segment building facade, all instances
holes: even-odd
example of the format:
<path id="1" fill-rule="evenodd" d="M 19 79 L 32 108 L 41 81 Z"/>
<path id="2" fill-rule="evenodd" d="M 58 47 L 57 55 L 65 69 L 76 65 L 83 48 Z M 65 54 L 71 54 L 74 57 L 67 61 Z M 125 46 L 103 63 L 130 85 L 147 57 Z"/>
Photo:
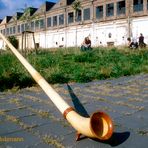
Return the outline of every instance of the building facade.
<path id="1" fill-rule="evenodd" d="M 145 43 L 148 43 L 148 33 L 147 29 L 148 23 L 148 0 L 79 0 L 81 6 L 78 11 L 74 10 L 73 6 L 74 0 L 60 0 L 58 3 L 46 2 L 38 9 L 34 8 L 29 8 L 29 13 L 16 13 L 13 17 L 7 16 L 0 22 L 0 32 L 6 36 L 16 36 L 19 41 L 19 48 L 22 49 L 22 34 L 25 30 L 29 30 L 34 31 L 35 37 L 35 41 L 38 46 L 42 48 L 69 47 L 80 46 L 85 36 L 89 36 L 92 42 L 92 46 L 106 46 L 111 44 L 115 46 L 123 46 L 127 45 L 127 38 L 129 37 L 138 39 L 140 32 L 144 35 L 145 39 Z M 33 48 L 34 46 L 33 38 L 31 34 L 26 35 L 27 48 Z M 0 38 L 0 49 L 5 48 L 5 45 Z"/>

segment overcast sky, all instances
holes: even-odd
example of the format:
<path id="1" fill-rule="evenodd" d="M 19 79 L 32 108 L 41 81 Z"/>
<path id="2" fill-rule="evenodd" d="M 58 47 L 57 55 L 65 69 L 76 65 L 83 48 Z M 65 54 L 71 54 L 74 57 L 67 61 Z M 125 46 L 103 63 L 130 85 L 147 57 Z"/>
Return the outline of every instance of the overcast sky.
<path id="1" fill-rule="evenodd" d="M 15 12 L 21 11 L 24 7 L 25 9 L 25 5 L 27 5 L 27 7 L 31 6 L 37 8 L 38 8 L 47 0 L 0 0 L 0 19 L 2 19 L 6 16 L 12 16 L 16 13 Z M 48 0 L 46 1 L 56 2 L 59 0 Z"/>

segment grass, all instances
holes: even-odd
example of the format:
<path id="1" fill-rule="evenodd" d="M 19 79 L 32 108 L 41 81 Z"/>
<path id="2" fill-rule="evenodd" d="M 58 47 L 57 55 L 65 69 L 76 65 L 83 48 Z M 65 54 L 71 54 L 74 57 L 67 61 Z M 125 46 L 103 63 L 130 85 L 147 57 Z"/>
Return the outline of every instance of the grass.
<path id="1" fill-rule="evenodd" d="M 140 130 L 139 129 L 138 134 L 144 136 L 148 136 L 148 130 Z"/>
<path id="2" fill-rule="evenodd" d="M 53 145 L 57 148 L 63 148 L 65 147 L 61 144 L 63 143 L 61 143 L 56 139 L 58 138 L 54 138 L 50 136 L 46 135 L 44 136 L 43 136 L 42 140 L 43 138 L 43 140 L 46 144 Z"/>
<path id="3" fill-rule="evenodd" d="M 114 78 L 142 73 L 148 73 L 148 50 L 146 49 L 135 50 L 125 49 L 118 49 L 114 48 L 110 49 L 104 48 L 96 48 L 91 51 L 86 52 L 82 52 L 77 48 L 68 48 L 66 49 L 58 49 L 55 51 L 49 51 L 41 50 L 37 55 L 33 53 L 29 54 L 26 58 L 45 79 L 51 84 L 59 83 L 76 82 L 88 82 L 96 79 L 101 80 L 101 79 Z M 34 85 L 35 83 L 32 78 L 12 53 L 8 52 L 5 52 L 0 55 L 0 92 L 15 87 L 20 88 Z"/>

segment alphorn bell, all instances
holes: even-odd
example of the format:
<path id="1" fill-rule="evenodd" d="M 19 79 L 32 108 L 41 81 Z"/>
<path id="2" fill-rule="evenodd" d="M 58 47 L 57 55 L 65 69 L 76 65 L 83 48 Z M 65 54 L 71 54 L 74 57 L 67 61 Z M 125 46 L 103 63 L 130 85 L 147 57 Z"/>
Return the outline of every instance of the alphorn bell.
<path id="1" fill-rule="evenodd" d="M 100 140 L 106 140 L 110 139 L 113 133 L 113 123 L 110 117 L 105 113 L 101 111 L 98 111 L 94 113 L 88 118 L 80 116 L 75 110 L 64 101 L 61 97 L 47 82 L 27 61 L 12 45 L 5 37 L 5 36 L 0 33 L 0 36 L 8 46 L 11 50 L 13 53 L 28 71 L 34 79 L 44 91 L 51 100 L 63 115 L 65 119 L 67 119 L 70 124 L 76 129 L 77 133 L 76 141 L 77 140 L 79 140 L 81 134 L 91 138 L 96 138 Z"/>

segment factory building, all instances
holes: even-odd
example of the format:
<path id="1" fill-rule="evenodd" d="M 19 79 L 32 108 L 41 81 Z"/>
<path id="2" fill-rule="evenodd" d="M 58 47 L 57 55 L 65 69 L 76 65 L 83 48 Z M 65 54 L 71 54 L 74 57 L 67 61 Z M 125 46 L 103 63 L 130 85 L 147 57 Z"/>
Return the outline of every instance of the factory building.
<path id="1" fill-rule="evenodd" d="M 36 45 L 41 48 L 73 47 L 80 46 L 83 40 L 87 36 L 89 36 L 92 42 L 92 46 L 96 47 L 101 46 L 127 46 L 127 38 L 129 37 L 138 39 L 141 32 L 145 38 L 145 43 L 148 43 L 148 33 L 147 29 L 148 23 L 148 0 L 75 0 L 61 0 L 56 3 L 51 2 L 47 1 L 38 8 L 34 8 L 30 7 L 24 13 L 18 12 L 12 16 L 7 16 L 0 21 L 0 32 L 6 36 L 16 36 L 19 42 L 19 49 L 24 48 L 24 46 L 28 48 L 34 48 L 34 39 Z M 0 39 L 0 49 L 5 49 L 5 43 Z M 74 9 L 74 4 L 79 3 L 79 9 Z M 25 34 L 25 39 L 23 36 L 23 31 L 30 31 Z M 25 41 L 27 44 L 23 45 Z"/>

